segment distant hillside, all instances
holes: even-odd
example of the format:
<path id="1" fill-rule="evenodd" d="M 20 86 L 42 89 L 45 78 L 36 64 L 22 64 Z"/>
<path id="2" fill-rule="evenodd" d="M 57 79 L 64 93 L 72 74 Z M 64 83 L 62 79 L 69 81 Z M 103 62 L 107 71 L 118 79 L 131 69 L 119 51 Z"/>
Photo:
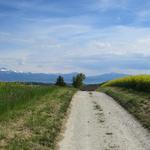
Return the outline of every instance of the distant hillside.
<path id="1" fill-rule="evenodd" d="M 104 82 L 115 79 L 122 77 L 128 76 L 127 75 L 127 74 L 113 73 L 106 73 L 108 74 L 104 74 L 96 76 L 91 76 L 87 77 L 87 80 L 86 78 L 85 83 L 91 84 L 95 84 Z"/>
<path id="2" fill-rule="evenodd" d="M 0 68 L 0 81 L 11 82 L 17 81 L 24 82 L 33 82 L 50 83 L 55 83 L 56 79 L 58 76 L 59 75 L 63 76 L 65 80 L 67 83 L 71 83 L 72 81 L 72 77 L 76 75 L 78 73 L 61 74 L 52 74 L 36 73 L 32 73 L 18 72 L 6 69 L 7 68 Z M 115 79 L 117 78 L 126 76 L 125 74 L 111 73 L 107 74 L 105 74 L 97 76 L 88 76 L 85 81 L 86 84 L 90 84 L 101 83 L 110 80 Z"/>

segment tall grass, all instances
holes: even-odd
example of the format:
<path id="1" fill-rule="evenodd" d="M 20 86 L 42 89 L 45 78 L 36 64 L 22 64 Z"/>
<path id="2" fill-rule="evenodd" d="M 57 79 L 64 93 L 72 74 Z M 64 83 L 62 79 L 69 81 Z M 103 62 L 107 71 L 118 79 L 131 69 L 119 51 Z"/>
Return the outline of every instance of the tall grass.
<path id="1" fill-rule="evenodd" d="M 22 107 L 26 107 L 26 106 L 31 104 L 32 102 L 36 100 L 36 98 L 40 97 L 53 90 L 54 90 L 54 88 L 46 86 L 30 85 L 26 85 L 18 83 L 4 83 L 0 82 L 0 117 L 4 115 L 4 114 L 8 114 L 9 112 L 13 110 L 20 109 Z"/>
<path id="2" fill-rule="evenodd" d="M 108 82 L 103 85 L 103 87 L 108 86 L 113 86 L 127 88 L 137 90 L 137 91 L 150 92 L 150 75 L 139 75 L 135 76 L 130 76 L 118 79 L 113 80 Z"/>
<path id="3" fill-rule="evenodd" d="M 28 85 L 17 83 L 0 83 L 0 149 L 7 150 L 17 150 L 40 149 L 45 150 L 47 149 L 54 150 L 55 148 L 57 137 L 61 129 L 62 123 L 71 100 L 73 96 L 77 89 L 66 87 L 51 86 L 37 85 Z"/>

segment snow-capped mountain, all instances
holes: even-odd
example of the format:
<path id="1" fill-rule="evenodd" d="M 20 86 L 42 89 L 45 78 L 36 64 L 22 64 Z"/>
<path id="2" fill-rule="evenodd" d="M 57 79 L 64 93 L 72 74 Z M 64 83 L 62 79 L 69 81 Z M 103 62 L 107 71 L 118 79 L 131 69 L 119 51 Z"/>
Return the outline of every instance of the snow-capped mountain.
<path id="1" fill-rule="evenodd" d="M 7 70 L 9 69 L 2 67 L 4 68 L 0 68 L 0 71 L 5 72 L 11 71 L 12 70 Z"/>
<path id="2" fill-rule="evenodd" d="M 55 83 L 56 79 L 58 76 L 59 75 L 63 76 L 65 81 L 68 83 L 71 83 L 72 81 L 73 76 L 74 76 L 78 73 L 61 74 L 47 74 L 41 73 L 19 72 L 12 70 L 10 70 L 6 68 L 0 68 L 0 81 L 11 82 L 17 81 L 24 82 L 34 82 L 51 83 Z M 115 79 L 117 78 L 126 76 L 126 74 L 112 73 L 107 73 L 109 74 L 104 74 L 96 76 L 88 76 L 85 81 L 86 84 L 96 84 L 104 82 L 110 80 Z"/>

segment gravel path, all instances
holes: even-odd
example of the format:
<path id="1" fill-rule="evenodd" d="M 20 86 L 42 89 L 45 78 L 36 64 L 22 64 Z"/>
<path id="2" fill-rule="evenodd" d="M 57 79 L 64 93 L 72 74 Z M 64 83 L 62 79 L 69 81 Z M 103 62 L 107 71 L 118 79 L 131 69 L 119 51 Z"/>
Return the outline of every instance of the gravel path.
<path id="1" fill-rule="evenodd" d="M 71 112 L 68 120 L 66 124 L 66 129 L 63 135 L 64 138 L 58 143 L 60 150 L 150 150 L 150 134 L 128 113 L 110 97 L 103 93 L 95 92 L 90 93 L 88 92 L 83 92 L 79 91 L 74 97 L 72 101 Z"/>

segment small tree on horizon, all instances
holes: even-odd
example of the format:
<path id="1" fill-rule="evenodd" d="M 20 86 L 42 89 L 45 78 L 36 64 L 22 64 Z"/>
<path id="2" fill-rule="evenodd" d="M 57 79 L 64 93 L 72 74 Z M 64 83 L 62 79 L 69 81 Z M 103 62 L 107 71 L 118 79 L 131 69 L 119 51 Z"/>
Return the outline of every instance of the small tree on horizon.
<path id="1" fill-rule="evenodd" d="M 57 80 L 56 81 L 55 85 L 60 86 L 66 86 L 66 82 L 65 84 L 64 79 L 62 76 L 58 76 Z"/>
<path id="2" fill-rule="evenodd" d="M 73 81 L 72 85 L 76 88 L 81 88 L 83 86 L 83 82 L 85 79 L 86 78 L 84 74 L 82 73 L 81 73 L 77 74 L 77 75 L 73 77 Z"/>

